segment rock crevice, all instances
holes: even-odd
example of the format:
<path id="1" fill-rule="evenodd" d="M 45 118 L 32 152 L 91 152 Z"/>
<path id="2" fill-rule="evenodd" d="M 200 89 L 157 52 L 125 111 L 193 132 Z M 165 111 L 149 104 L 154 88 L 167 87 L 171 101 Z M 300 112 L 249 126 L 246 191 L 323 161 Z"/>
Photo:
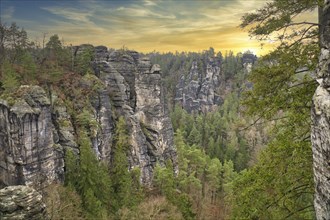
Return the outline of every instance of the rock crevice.
<path id="1" fill-rule="evenodd" d="M 330 219 L 330 144 L 330 74 L 329 70 L 330 60 L 330 5 L 330 1 L 326 0 L 324 8 L 319 11 L 320 21 L 320 37 L 321 53 L 319 58 L 319 62 L 316 75 L 319 85 L 315 92 L 313 99 L 312 118 L 312 134 L 311 134 L 313 149 L 313 166 L 314 172 L 315 192 L 314 205 L 316 213 L 316 218 L 319 220 L 325 220 Z"/>

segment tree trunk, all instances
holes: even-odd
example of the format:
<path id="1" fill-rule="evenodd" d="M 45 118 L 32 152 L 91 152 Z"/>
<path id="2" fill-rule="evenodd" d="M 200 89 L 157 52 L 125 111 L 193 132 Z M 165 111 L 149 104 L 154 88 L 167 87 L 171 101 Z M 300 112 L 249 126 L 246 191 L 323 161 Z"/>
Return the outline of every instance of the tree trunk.
<path id="1" fill-rule="evenodd" d="M 315 194 L 314 203 L 316 214 L 316 218 L 319 220 L 326 220 L 330 219 L 330 25 L 330 0 L 325 0 L 325 4 L 324 7 L 319 9 L 320 37 L 319 35 L 321 49 L 321 53 L 319 58 L 319 62 L 316 75 L 319 85 L 315 92 L 313 99 L 312 116 L 312 134 L 311 134 L 313 150 L 313 163 L 315 187 Z"/>

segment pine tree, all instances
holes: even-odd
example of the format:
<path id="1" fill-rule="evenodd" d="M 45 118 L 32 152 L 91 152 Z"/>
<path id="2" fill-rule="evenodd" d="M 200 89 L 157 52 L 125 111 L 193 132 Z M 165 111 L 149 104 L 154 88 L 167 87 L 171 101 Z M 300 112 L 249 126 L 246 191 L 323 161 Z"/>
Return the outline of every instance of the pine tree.
<path id="1" fill-rule="evenodd" d="M 19 86 L 20 85 L 19 81 L 17 77 L 17 74 L 12 66 L 9 62 L 5 62 L 3 65 L 2 72 L 2 86 L 5 90 L 5 91 L 9 93 L 16 90 Z"/>
<path id="2" fill-rule="evenodd" d="M 92 48 L 90 47 L 86 47 L 81 53 L 77 55 L 75 63 L 76 65 L 76 71 L 80 73 L 82 75 L 84 75 L 93 69 L 91 67 L 91 62 L 94 58 L 94 52 Z"/>
<path id="3" fill-rule="evenodd" d="M 309 73 L 314 71 L 318 60 L 315 54 L 319 54 L 318 35 L 319 24 L 312 21 L 297 22 L 294 18 L 304 12 L 313 10 L 322 5 L 324 1 L 304 0 L 293 1 L 285 0 L 273 0 L 254 12 L 243 15 L 241 27 L 248 27 L 251 35 L 260 40 L 268 40 L 272 38 L 278 42 L 279 46 L 269 54 L 263 57 L 249 75 L 249 79 L 253 84 L 253 89 L 246 92 L 243 98 L 243 104 L 247 107 L 246 113 L 259 119 L 276 120 L 276 125 L 272 132 L 274 138 L 263 152 L 259 160 L 253 168 L 243 173 L 234 184 L 237 195 L 234 196 L 234 218 L 265 219 L 311 219 L 314 215 L 312 194 L 313 190 L 312 165 L 312 153 L 310 139 L 310 111 L 312 103 L 312 97 L 317 83 L 310 77 Z M 247 198 L 251 196 L 255 198 L 252 204 Z M 303 66 L 308 71 L 300 71 Z"/>
<path id="4" fill-rule="evenodd" d="M 199 132 L 195 126 L 193 126 L 191 131 L 187 139 L 188 143 L 191 145 L 196 144 L 194 145 L 201 146 L 202 137 L 200 132 Z"/>
<path id="5" fill-rule="evenodd" d="M 77 157 L 76 157 L 71 149 L 67 149 L 65 153 L 65 185 L 74 188 L 78 184 L 77 182 L 79 173 L 79 169 Z"/>
<path id="6" fill-rule="evenodd" d="M 106 168 L 100 164 L 92 150 L 90 140 L 87 135 L 85 131 L 80 131 L 79 135 L 80 155 L 80 161 L 79 172 L 76 189 L 83 199 L 83 205 L 87 212 L 88 216 L 91 216 L 91 218 L 103 218 L 109 205 L 110 199 L 111 187 L 110 189 L 111 183 L 110 178 Z"/>
<path id="7" fill-rule="evenodd" d="M 24 51 L 20 59 L 20 62 L 23 69 L 23 79 L 25 82 L 26 83 L 33 83 L 36 79 L 36 75 L 37 67 L 33 59 L 33 58 L 30 53 Z"/>
<path id="8" fill-rule="evenodd" d="M 127 153 L 129 149 L 129 138 L 127 132 L 126 124 L 124 118 L 120 117 L 116 125 L 115 140 L 115 145 L 113 151 L 113 156 L 112 163 L 110 171 L 112 182 L 113 195 L 112 198 L 112 206 L 114 211 L 118 210 L 122 207 L 127 206 L 130 202 L 131 190 L 132 184 L 132 180 L 129 171 L 129 166 L 127 157 Z"/>

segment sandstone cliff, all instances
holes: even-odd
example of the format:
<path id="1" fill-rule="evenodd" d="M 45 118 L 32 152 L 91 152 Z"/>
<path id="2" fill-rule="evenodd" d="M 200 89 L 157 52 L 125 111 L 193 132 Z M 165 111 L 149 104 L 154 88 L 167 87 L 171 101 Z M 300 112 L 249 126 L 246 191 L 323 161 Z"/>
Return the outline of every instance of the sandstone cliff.
<path id="1" fill-rule="evenodd" d="M 173 129 L 165 106 L 159 66 L 151 64 L 147 57 L 142 57 L 135 51 L 109 51 L 106 47 L 85 45 L 76 48 L 75 55 L 82 53 L 87 47 L 95 53 L 95 58 L 92 62 L 95 73 L 87 74 L 70 87 L 79 86 L 81 94 L 69 94 L 71 100 L 75 100 L 80 95 L 80 99 L 86 99 L 90 106 L 88 113 L 96 126 L 90 128 L 89 132 L 94 152 L 99 159 L 111 163 L 113 140 L 116 126 L 116 119 L 120 116 L 125 117 L 129 132 L 131 145 L 128 160 L 131 168 L 139 167 L 141 171 L 141 182 L 147 185 L 151 183 L 154 168 L 157 162 L 162 164 L 169 159 L 174 163 L 174 171 L 177 172 L 176 159 L 176 152 L 173 140 Z M 79 149 L 76 138 L 75 122 L 69 112 L 66 102 L 67 97 L 58 97 L 55 91 L 46 92 L 40 86 L 23 86 L 11 97 L 3 97 L 0 101 L 0 186 L 17 185 L 32 185 L 37 188 L 50 183 L 63 181 L 65 168 L 64 159 L 66 150 L 70 149 L 79 156 Z M 76 108 L 86 108 L 77 101 Z M 83 93 L 84 90 L 93 91 L 87 94 Z"/>
<path id="2" fill-rule="evenodd" d="M 183 74 L 180 78 L 179 82 L 176 87 L 176 92 L 175 101 L 181 105 L 187 112 L 207 112 L 212 110 L 217 105 L 221 104 L 222 100 L 216 89 L 220 86 L 221 74 L 221 65 L 220 60 L 211 58 L 207 61 L 206 73 L 200 68 L 198 68 L 198 64 L 196 60 L 192 64 L 191 70 L 187 76 Z"/>
<path id="3" fill-rule="evenodd" d="M 313 151 L 315 191 L 315 196 L 314 203 L 317 220 L 323 220 L 330 219 L 330 144 L 330 75 L 329 71 L 330 59 L 330 31 L 329 27 L 330 21 L 330 1 L 326 0 L 325 7 L 320 12 L 320 36 L 321 54 L 319 58 L 319 63 L 317 71 L 317 80 L 320 84 L 315 92 L 313 99 L 312 118 L 312 136 Z"/>
<path id="4" fill-rule="evenodd" d="M 233 85 L 235 81 L 235 75 L 241 70 L 246 74 L 251 71 L 253 64 L 256 62 L 257 58 L 253 53 L 248 52 L 236 57 L 231 57 L 231 59 L 235 59 L 235 61 L 236 69 L 230 69 L 229 64 L 223 64 L 224 61 L 228 63 L 230 58 L 223 60 L 220 56 L 203 58 L 200 60 L 194 60 L 188 74 L 182 73 L 175 88 L 175 103 L 180 104 L 188 113 L 195 113 L 202 112 L 204 113 L 212 111 L 218 106 L 222 104 L 226 95 L 234 90 Z M 230 72 L 230 76 L 226 76 L 226 72 Z"/>
<path id="5" fill-rule="evenodd" d="M 173 131 L 171 123 L 164 100 L 163 88 L 161 82 L 160 69 L 158 65 L 152 65 L 148 57 L 141 57 L 136 51 L 114 51 L 110 53 L 104 48 L 96 47 L 95 72 L 104 83 L 113 103 L 114 108 L 117 114 L 124 116 L 129 127 L 130 141 L 131 147 L 129 160 L 131 168 L 138 167 L 141 169 L 141 181 L 146 184 L 150 183 L 152 176 L 153 169 L 157 162 L 163 164 L 166 160 L 170 159 L 175 166 L 174 171 L 177 172 L 176 163 L 176 153 L 173 140 Z M 101 120 L 101 127 L 106 126 L 108 120 Z"/>
<path id="6" fill-rule="evenodd" d="M 42 200 L 42 196 L 36 191 L 32 188 L 27 186 L 10 186 L 0 190 L 0 219 L 6 220 L 7 219 L 17 219 L 15 220 L 25 219 L 42 220 L 49 219 L 46 212 L 46 207 Z"/>
<path id="7" fill-rule="evenodd" d="M 53 123 L 51 104 L 44 90 L 38 86 L 21 86 L 15 99 L 16 99 L 11 107 L 7 101 L 1 100 L 0 105 L 0 183 L 4 185 L 16 185 L 20 184 L 33 185 L 45 184 L 54 181 L 63 179 L 63 170 L 64 166 L 63 159 L 63 149 L 59 142 L 70 135 L 63 130 L 58 133 L 62 136 L 58 136 Z"/>

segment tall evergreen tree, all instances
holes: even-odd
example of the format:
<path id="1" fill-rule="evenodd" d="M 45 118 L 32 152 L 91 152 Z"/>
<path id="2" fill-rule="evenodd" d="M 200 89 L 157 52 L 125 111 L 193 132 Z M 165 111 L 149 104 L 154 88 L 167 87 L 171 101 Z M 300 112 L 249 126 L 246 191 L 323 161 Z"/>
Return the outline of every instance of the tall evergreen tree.
<path id="1" fill-rule="evenodd" d="M 278 36 L 279 47 L 259 61 L 259 65 L 253 70 L 249 77 L 253 84 L 253 89 L 247 92 L 244 97 L 244 103 L 247 107 L 247 113 L 251 115 L 258 115 L 257 119 L 276 120 L 276 126 L 273 131 L 274 139 L 262 154 L 259 161 L 253 168 L 243 173 L 234 183 L 236 194 L 233 201 L 235 218 L 288 219 L 308 219 L 313 218 L 313 200 L 311 192 L 313 188 L 312 173 L 312 154 L 310 140 L 310 112 L 312 96 L 315 90 L 316 84 L 309 74 L 315 69 L 317 61 L 315 54 L 319 54 L 318 37 L 318 24 L 307 20 L 298 23 L 294 18 L 304 12 L 311 11 L 323 4 L 320 0 L 300 0 L 296 1 L 282 0 L 273 0 L 255 12 L 243 15 L 241 27 L 249 27 L 250 34 L 258 39 L 263 40 Z M 249 194 L 256 198 L 253 204 L 246 201 Z"/>
<path id="2" fill-rule="evenodd" d="M 19 80 L 17 76 L 17 74 L 12 65 L 7 61 L 5 61 L 1 69 L 2 75 L 2 86 L 8 94 L 16 90 L 19 86 L 20 85 Z"/>
<path id="3" fill-rule="evenodd" d="M 110 171 L 112 181 L 113 195 L 112 202 L 112 206 L 115 212 L 121 208 L 121 207 L 126 206 L 130 203 L 131 190 L 132 184 L 132 180 L 129 171 L 129 166 L 128 162 L 127 155 L 129 148 L 129 137 L 127 131 L 126 123 L 124 118 L 120 117 L 116 125 L 115 140 L 115 145 L 113 151 L 113 156 L 112 163 Z"/>

